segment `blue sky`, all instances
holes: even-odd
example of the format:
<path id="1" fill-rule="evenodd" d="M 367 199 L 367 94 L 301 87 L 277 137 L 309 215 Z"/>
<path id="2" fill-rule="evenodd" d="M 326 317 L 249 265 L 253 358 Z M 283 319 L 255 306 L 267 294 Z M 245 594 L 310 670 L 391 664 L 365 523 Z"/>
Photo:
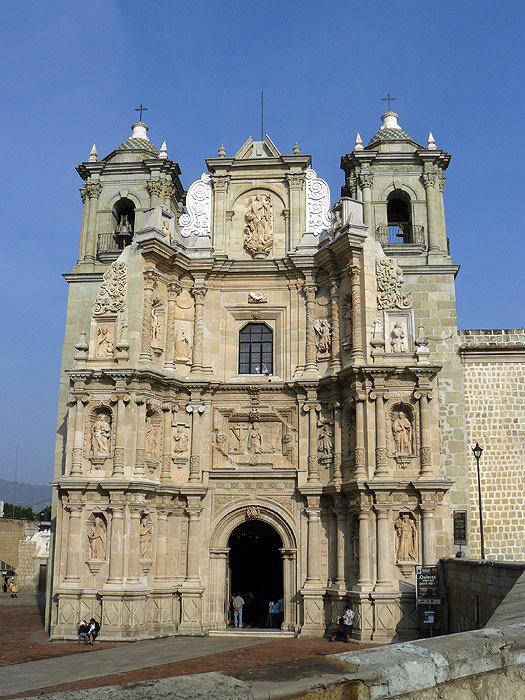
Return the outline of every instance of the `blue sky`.
<path id="1" fill-rule="evenodd" d="M 166 138 L 170 158 L 180 163 L 185 188 L 205 170 L 204 157 L 214 156 L 222 142 L 231 156 L 249 136 L 260 132 L 260 91 L 265 93 L 265 128 L 282 153 L 290 153 L 296 140 L 313 158 L 313 168 L 328 181 L 335 201 L 343 180 L 339 156 L 352 150 L 357 130 L 365 143 L 378 128 L 387 91 L 393 95 L 401 126 L 417 141 L 424 143 L 431 129 L 439 147 L 453 154 L 445 190 L 448 232 L 454 261 L 462 265 L 457 281 L 458 325 L 463 328 L 513 328 L 525 326 L 522 303 L 524 246 L 523 221 L 523 47 L 525 5 L 521 2 L 351 1 L 342 2 L 280 1 L 139 2 L 22 0 L 2 4 L 1 91 L 2 99 L 2 239 L 1 274 L 4 332 L 1 354 L 3 439 L 0 443 L 0 478 L 14 478 L 16 431 L 20 428 L 19 480 L 39 484 L 51 480 L 61 344 L 63 339 L 67 286 L 60 274 L 70 271 L 76 260 L 81 211 L 76 165 L 87 158 L 94 141 L 101 158 L 127 138 L 141 101 L 150 109 L 145 114 L 150 138 L 158 147 Z"/>

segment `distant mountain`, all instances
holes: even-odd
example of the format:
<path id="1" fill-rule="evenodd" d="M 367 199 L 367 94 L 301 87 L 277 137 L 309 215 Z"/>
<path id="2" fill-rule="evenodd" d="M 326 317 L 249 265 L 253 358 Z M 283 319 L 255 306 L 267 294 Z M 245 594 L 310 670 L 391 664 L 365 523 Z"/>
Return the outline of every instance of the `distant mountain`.
<path id="1" fill-rule="evenodd" d="M 22 506 L 31 506 L 36 513 L 41 510 L 47 505 L 51 504 L 52 487 L 48 485 L 34 485 L 22 483 L 17 483 L 0 479 L 0 500 Z"/>

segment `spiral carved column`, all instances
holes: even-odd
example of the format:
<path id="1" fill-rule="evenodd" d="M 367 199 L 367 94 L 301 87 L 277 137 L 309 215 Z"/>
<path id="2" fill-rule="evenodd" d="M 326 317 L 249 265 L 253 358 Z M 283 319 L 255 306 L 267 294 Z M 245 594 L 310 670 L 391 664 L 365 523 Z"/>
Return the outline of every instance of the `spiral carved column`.
<path id="1" fill-rule="evenodd" d="M 335 372 L 339 371 L 341 368 L 340 339 L 339 301 L 339 286 L 337 282 L 333 281 L 330 283 L 331 301 L 332 336 L 331 370 Z"/>
<path id="2" fill-rule="evenodd" d="M 175 336 L 176 314 L 176 300 L 182 289 L 182 288 L 179 282 L 172 282 L 168 284 L 168 298 L 167 321 L 166 349 L 165 358 L 165 368 L 168 369 L 175 370 Z"/>
<path id="3" fill-rule="evenodd" d="M 153 291 L 156 285 L 156 280 L 158 276 L 156 272 L 152 270 L 146 270 L 144 273 L 144 298 L 142 328 L 142 338 L 141 351 L 139 357 L 139 362 L 151 362 L 152 358 L 152 351 L 151 347 L 152 337 L 152 330 L 151 325 L 153 300 L 152 299 Z"/>
<path id="4" fill-rule="evenodd" d="M 192 360 L 191 373 L 202 373 L 204 368 L 203 365 L 203 342 L 204 332 L 203 323 L 204 301 L 207 291 L 207 287 L 192 287 L 191 294 L 194 299 L 194 318 L 193 341 Z"/>
<path id="5" fill-rule="evenodd" d="M 360 277 L 360 268 L 355 265 L 350 267 L 352 296 L 352 348 L 351 353 L 352 359 L 355 364 L 362 364 L 364 360 L 362 332 L 361 315 L 361 300 Z"/>
<path id="6" fill-rule="evenodd" d="M 302 288 L 306 301 L 306 358 L 305 373 L 317 374 L 318 370 L 317 363 L 317 353 L 314 322 L 315 320 L 315 305 L 317 286 L 313 284 L 304 284 Z"/>

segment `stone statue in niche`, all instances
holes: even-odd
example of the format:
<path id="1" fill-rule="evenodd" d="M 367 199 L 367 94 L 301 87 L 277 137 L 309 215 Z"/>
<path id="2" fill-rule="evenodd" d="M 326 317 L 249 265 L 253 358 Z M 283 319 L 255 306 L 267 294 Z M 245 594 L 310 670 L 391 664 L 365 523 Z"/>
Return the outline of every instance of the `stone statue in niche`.
<path id="1" fill-rule="evenodd" d="M 396 353 L 408 352 L 406 335 L 405 331 L 400 321 L 396 321 L 391 331 L 390 336 L 390 342 L 391 352 Z"/>
<path id="2" fill-rule="evenodd" d="M 160 343 L 161 335 L 161 326 L 157 311 L 157 308 L 153 305 L 151 313 L 151 332 L 152 344 L 158 345 Z"/>
<path id="3" fill-rule="evenodd" d="M 152 557 L 152 524 L 148 515 L 143 515 L 140 520 L 140 559 L 150 560 Z"/>
<path id="4" fill-rule="evenodd" d="M 146 417 L 145 438 L 145 451 L 146 457 L 152 459 L 156 458 L 158 449 L 158 441 L 157 428 L 153 425 L 152 420 L 150 416 Z"/>
<path id="5" fill-rule="evenodd" d="M 245 213 L 245 226 L 244 230 L 245 242 L 245 247 L 248 253 L 253 256 L 266 256 L 271 252 L 273 244 L 272 198 L 270 194 L 265 195 L 259 194 L 250 201 L 249 199 Z"/>
<path id="6" fill-rule="evenodd" d="M 314 322 L 314 326 L 316 333 L 317 359 L 325 359 L 330 356 L 331 346 L 331 323 L 326 319 L 318 319 Z"/>
<path id="7" fill-rule="evenodd" d="M 359 559 L 359 526 L 357 518 L 353 515 L 350 522 L 349 535 L 351 546 L 351 556 L 354 561 Z"/>
<path id="8" fill-rule="evenodd" d="M 394 523 L 396 535 L 396 558 L 398 562 L 417 561 L 417 534 L 416 527 L 413 521 L 410 517 L 408 513 L 403 513 L 398 517 Z"/>
<path id="9" fill-rule="evenodd" d="M 186 334 L 184 327 L 181 326 L 178 330 L 175 339 L 175 360 L 188 361 L 190 360 L 190 342 Z"/>
<path id="10" fill-rule="evenodd" d="M 333 431 L 330 422 L 325 422 L 320 424 L 320 427 L 318 435 L 318 451 L 324 456 L 329 456 L 332 454 L 333 446 Z"/>
<path id="11" fill-rule="evenodd" d="M 260 430 L 260 426 L 258 421 L 254 421 L 251 427 L 248 435 L 247 444 L 247 449 L 249 453 L 254 454 L 263 454 L 262 440 L 262 436 Z"/>
<path id="12" fill-rule="evenodd" d="M 113 355 L 114 347 L 114 329 L 106 326 L 97 327 L 97 334 L 96 357 L 107 357 Z"/>
<path id="13" fill-rule="evenodd" d="M 173 452 L 179 455 L 185 454 L 188 450 L 189 444 L 189 440 L 187 432 L 187 426 L 183 425 L 178 425 L 176 429 L 175 433 L 173 437 Z"/>
<path id="14" fill-rule="evenodd" d="M 110 455 L 110 449 L 111 425 L 108 415 L 101 413 L 97 417 L 91 428 L 91 443 L 92 453 L 95 455 Z"/>
<path id="15" fill-rule="evenodd" d="M 342 311 L 343 321 L 344 337 L 347 342 L 351 341 L 352 333 L 352 297 L 351 293 L 346 293 L 343 299 Z"/>
<path id="16" fill-rule="evenodd" d="M 398 411 L 393 414 L 392 429 L 394 444 L 394 451 L 396 455 L 406 455 L 412 453 L 412 425 L 406 414 L 402 411 Z"/>
<path id="17" fill-rule="evenodd" d="M 90 550 L 90 560 L 100 561 L 106 559 L 106 527 L 103 520 L 100 516 L 96 516 L 87 536 Z"/>

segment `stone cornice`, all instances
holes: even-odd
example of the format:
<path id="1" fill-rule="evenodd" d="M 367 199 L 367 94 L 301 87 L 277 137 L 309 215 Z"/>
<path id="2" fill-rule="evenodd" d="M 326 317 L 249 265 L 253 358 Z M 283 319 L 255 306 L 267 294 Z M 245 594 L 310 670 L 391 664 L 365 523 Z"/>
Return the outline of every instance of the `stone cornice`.
<path id="1" fill-rule="evenodd" d="M 446 274 L 452 274 L 456 277 L 460 269 L 460 265 L 450 263 L 414 265 L 404 265 L 398 261 L 397 261 L 404 274 L 427 274 L 425 275 L 435 274 L 439 275 Z"/>

